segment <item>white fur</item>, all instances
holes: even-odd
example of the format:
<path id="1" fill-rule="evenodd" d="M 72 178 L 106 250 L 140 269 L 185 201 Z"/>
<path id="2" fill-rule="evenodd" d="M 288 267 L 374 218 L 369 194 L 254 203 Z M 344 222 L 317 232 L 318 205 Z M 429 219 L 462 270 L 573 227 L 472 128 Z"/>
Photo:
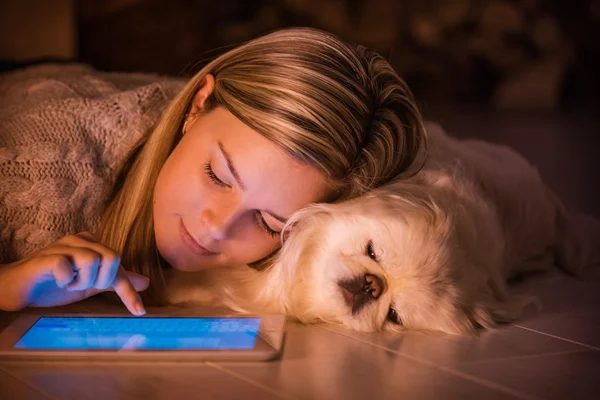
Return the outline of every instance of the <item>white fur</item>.
<path id="1" fill-rule="evenodd" d="M 245 267 L 199 273 L 203 280 L 201 288 L 186 276 L 187 292 L 182 284 L 171 283 L 173 302 L 220 302 L 239 311 L 283 313 L 306 323 L 321 322 L 338 323 L 360 331 L 419 329 L 460 334 L 518 319 L 525 305 L 536 302 L 533 298 L 511 296 L 506 281 L 517 273 L 549 269 L 556 262 L 574 273 L 599 254 L 598 242 L 585 243 L 572 232 L 564 210 L 556 196 L 545 186 L 536 170 L 521 156 L 509 148 L 476 140 L 460 141 L 447 136 L 438 125 L 427 126 L 430 147 L 426 165 L 415 177 L 395 182 L 361 197 L 343 203 L 314 205 L 295 214 L 288 225 L 286 240 L 274 265 L 261 272 Z M 353 315 L 337 282 L 366 273 L 379 276 L 385 283 L 385 290 L 377 300 L 371 301 Z M 395 309 L 402 322 L 399 326 L 386 319 L 390 306 Z M 365 252 L 368 241 L 373 243 L 377 261 L 372 260 Z"/>

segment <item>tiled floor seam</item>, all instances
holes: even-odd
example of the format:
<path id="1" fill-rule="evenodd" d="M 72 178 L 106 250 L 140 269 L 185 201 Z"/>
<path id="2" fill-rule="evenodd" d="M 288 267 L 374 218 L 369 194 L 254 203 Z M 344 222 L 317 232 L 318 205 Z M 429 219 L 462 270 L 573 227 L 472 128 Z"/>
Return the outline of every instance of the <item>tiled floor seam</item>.
<path id="1" fill-rule="evenodd" d="M 533 396 L 527 394 L 503 385 L 474 376 L 454 369 L 435 364 L 435 363 L 405 354 L 383 346 L 379 345 L 354 337 L 345 334 L 326 327 L 321 325 L 315 325 L 320 328 L 369 345 L 392 353 L 396 355 L 425 365 L 459 377 L 479 384 L 485 387 L 499 391 L 503 393 L 508 394 L 520 399 L 529 400 L 542 400 L 542 398 Z"/>
<path id="2" fill-rule="evenodd" d="M 17 376 L 10 372 L 6 369 L 1 366 L 0 365 L 0 370 L 17 381 L 32 389 L 34 391 L 39 393 L 47 399 L 52 400 L 59 400 L 61 399 L 54 396 L 47 393 L 41 389 L 25 380 Z"/>
<path id="3" fill-rule="evenodd" d="M 531 354 L 520 356 L 499 357 L 482 360 L 463 362 L 456 365 L 462 366 L 466 366 L 477 365 L 496 362 L 502 361 L 513 360 L 523 360 L 535 358 L 549 357 L 554 356 L 565 355 L 588 352 L 593 353 L 599 351 L 592 349 L 578 349 L 576 350 L 569 350 L 553 352 L 545 353 Z"/>
<path id="4" fill-rule="evenodd" d="M 512 325 L 515 327 L 533 332 L 550 337 L 557 339 L 575 344 L 594 350 L 600 350 L 600 347 L 590 345 L 573 340 L 569 339 L 559 336 L 540 331 L 530 328 L 525 327 L 520 325 Z"/>
<path id="5" fill-rule="evenodd" d="M 268 392 L 282 399 L 290 400 L 294 400 L 295 398 L 284 394 L 270 387 L 259 382 L 253 380 L 241 374 L 234 372 L 219 364 L 207 361 L 205 364 L 220 371 L 243 381 L 256 387 L 260 389 Z"/>

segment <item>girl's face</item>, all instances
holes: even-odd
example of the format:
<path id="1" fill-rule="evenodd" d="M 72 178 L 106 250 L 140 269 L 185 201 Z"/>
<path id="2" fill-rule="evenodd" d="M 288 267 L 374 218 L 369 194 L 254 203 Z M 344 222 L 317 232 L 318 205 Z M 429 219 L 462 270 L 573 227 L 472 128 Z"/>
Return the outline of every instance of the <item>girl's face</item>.
<path id="1" fill-rule="evenodd" d="M 294 212 L 314 202 L 324 201 L 328 194 L 327 184 L 324 176 L 314 168 L 297 162 L 261 135 L 244 124 L 223 107 L 217 107 L 188 124 L 187 131 L 162 167 L 154 191 L 154 229 L 157 245 L 162 257 L 178 270 L 191 271 L 214 267 L 242 265 L 254 262 L 269 255 L 279 247 L 281 230 L 286 219 Z M 214 79 L 209 75 L 195 97 L 193 106 L 200 108 L 214 85 Z"/>

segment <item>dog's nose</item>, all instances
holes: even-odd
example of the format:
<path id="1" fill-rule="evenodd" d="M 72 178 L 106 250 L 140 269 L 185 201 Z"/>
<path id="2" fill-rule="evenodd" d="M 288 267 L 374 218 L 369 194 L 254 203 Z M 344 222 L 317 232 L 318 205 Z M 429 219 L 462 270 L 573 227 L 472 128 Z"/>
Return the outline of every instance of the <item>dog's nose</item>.
<path id="1" fill-rule="evenodd" d="M 362 284 L 361 290 L 371 295 L 374 299 L 378 299 L 381 295 L 383 291 L 383 284 L 382 280 L 378 276 L 371 274 L 365 274 L 364 281 L 363 286 Z"/>
<path id="2" fill-rule="evenodd" d="M 385 290 L 383 280 L 377 275 L 367 273 L 351 279 L 340 280 L 338 283 L 342 291 L 346 304 L 352 308 L 352 313 L 355 314 L 365 305 L 369 302 L 378 299 Z"/>

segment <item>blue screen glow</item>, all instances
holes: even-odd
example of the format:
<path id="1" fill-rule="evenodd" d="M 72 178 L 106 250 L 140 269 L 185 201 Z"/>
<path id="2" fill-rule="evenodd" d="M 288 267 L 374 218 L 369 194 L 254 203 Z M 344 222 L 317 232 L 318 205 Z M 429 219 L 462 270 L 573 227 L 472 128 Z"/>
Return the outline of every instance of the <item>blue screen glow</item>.
<path id="1" fill-rule="evenodd" d="M 139 318 L 115 317 L 41 317 L 13 347 L 22 349 L 55 350 L 130 350 L 140 349 L 155 350 L 250 349 L 254 347 L 260 323 L 260 318 L 157 318 L 153 317 Z"/>

